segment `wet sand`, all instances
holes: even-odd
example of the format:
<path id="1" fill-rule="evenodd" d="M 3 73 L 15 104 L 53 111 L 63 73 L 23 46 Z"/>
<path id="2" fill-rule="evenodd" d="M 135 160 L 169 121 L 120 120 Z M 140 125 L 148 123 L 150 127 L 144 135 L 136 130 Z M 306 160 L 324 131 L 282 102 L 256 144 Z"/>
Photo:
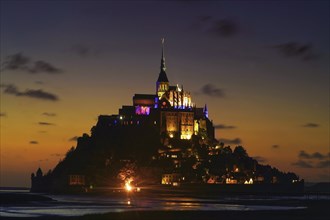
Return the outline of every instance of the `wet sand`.
<path id="1" fill-rule="evenodd" d="M 100 215 L 87 215 L 80 219 L 119 219 L 123 220 L 134 219 L 146 219 L 169 220 L 181 220 L 185 219 L 194 220 L 222 219 L 241 220 L 257 220 L 261 219 L 268 220 L 285 220 L 283 219 L 298 220 L 308 219 L 315 220 L 322 220 L 329 219 L 329 204 L 323 206 L 323 208 L 319 207 L 309 207 L 306 209 L 299 210 L 281 211 L 161 211 L 139 212 L 112 213 Z"/>
<path id="2" fill-rule="evenodd" d="M 19 218 L 20 219 L 57 219 L 55 220 L 66 219 L 100 220 L 106 219 L 109 220 L 134 220 L 132 219 L 141 220 L 146 220 L 150 219 L 161 220 L 205 220 L 217 219 L 236 220 L 286 220 L 284 219 L 293 220 L 303 220 L 307 219 L 314 220 L 324 220 L 329 219 L 329 203 L 321 210 L 318 208 L 310 208 L 303 210 L 277 211 L 141 211 L 125 212 L 117 213 L 97 214 L 73 217 L 60 217 L 48 216 L 29 218 Z M 9 219 L 17 219 L 17 218 L 1 217 L 2 220 Z"/>
<path id="3" fill-rule="evenodd" d="M 269 220 L 283 220 L 287 219 L 294 220 L 322 220 L 329 219 L 330 213 L 330 200 L 287 200 L 283 201 L 267 201 L 267 205 L 281 205 L 283 206 L 306 207 L 301 209 L 287 210 L 273 210 L 251 211 L 174 211 L 134 211 L 114 212 L 103 214 L 88 214 L 83 216 L 67 217 L 63 217 L 46 215 L 41 217 L 26 217 L 22 218 L 12 217 L 5 217 L 1 216 L 1 220 L 10 219 L 58 219 L 56 220 L 65 219 L 90 219 L 96 220 L 100 219 L 115 220 L 129 220 L 133 219 L 142 220 L 148 219 L 163 220 L 185 220 L 183 219 L 195 220 L 199 219 L 204 220 L 216 219 L 218 220 L 222 219 L 231 220 L 256 220 L 260 219 Z M 24 201 L 22 201 L 23 194 L 1 194 L 1 206 L 10 206 L 14 204 L 17 205 L 32 204 L 37 201 L 41 202 L 46 201 L 51 202 L 50 198 L 40 195 L 25 195 Z M 256 205 L 266 205 L 264 202 L 252 201 L 236 201 L 235 204 Z"/>

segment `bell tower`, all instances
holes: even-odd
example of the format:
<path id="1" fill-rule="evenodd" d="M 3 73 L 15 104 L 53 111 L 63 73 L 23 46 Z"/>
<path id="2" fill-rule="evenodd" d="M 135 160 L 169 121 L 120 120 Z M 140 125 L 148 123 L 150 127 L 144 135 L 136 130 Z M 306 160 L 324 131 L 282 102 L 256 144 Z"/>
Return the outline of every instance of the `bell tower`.
<path id="1" fill-rule="evenodd" d="M 162 98 L 163 94 L 169 90 L 169 82 L 166 73 L 165 59 L 164 52 L 164 38 L 161 39 L 162 47 L 162 53 L 161 60 L 160 71 L 158 79 L 156 83 L 156 92 L 159 100 Z"/>

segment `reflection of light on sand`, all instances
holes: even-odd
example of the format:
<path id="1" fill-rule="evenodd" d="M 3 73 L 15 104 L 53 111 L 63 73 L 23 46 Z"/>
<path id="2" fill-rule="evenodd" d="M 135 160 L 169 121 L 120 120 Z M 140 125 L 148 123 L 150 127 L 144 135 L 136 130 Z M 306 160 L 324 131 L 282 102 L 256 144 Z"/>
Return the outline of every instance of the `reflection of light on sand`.
<path id="1" fill-rule="evenodd" d="M 1 207 L 0 216 L 13 217 L 27 217 L 50 216 L 80 216 L 88 214 L 99 214 L 111 212 L 140 211 L 160 211 L 164 210 L 173 211 L 190 211 L 194 210 L 207 211 L 247 211 L 268 210 L 272 211 L 279 210 L 291 210 L 304 209 L 307 207 L 294 206 L 296 207 L 281 205 L 283 206 L 271 205 L 251 205 L 247 204 L 243 205 L 239 204 L 229 204 L 225 202 L 227 198 L 223 197 L 219 199 L 200 199 L 200 198 L 168 196 L 156 197 L 149 197 L 142 194 L 133 194 L 129 198 L 125 195 L 117 197 L 105 196 L 85 196 L 77 195 L 73 196 L 63 195 L 49 196 L 57 201 L 57 202 L 35 204 L 34 206 L 19 206 Z M 246 201 L 245 197 L 241 197 L 243 200 Z M 236 201 L 236 199 L 231 199 L 230 201 Z M 238 198 L 236 202 L 240 202 Z"/>
<path id="2" fill-rule="evenodd" d="M 27 214 L 23 213 L 19 213 L 13 212 L 15 213 L 7 212 L 0 212 L 0 216 L 3 217 L 20 217 L 18 218 L 25 217 L 31 217 L 29 218 L 34 217 L 39 217 L 39 215 Z"/>
<path id="3" fill-rule="evenodd" d="M 198 209 L 202 206 L 201 205 L 200 203 L 196 203 L 182 202 L 165 202 L 166 207 L 167 206 L 169 206 L 170 209 L 173 209 L 173 205 L 175 207 L 180 207 L 186 209 Z"/>
<path id="4" fill-rule="evenodd" d="M 57 216 L 80 216 L 88 214 L 92 214 L 105 213 L 109 212 L 109 211 L 108 207 L 92 206 L 87 206 L 83 205 L 81 206 L 60 206 L 38 207 L 6 207 L 6 209 L 1 209 L 0 214 L 1 217 L 29 217 L 50 216 L 48 215 Z"/>
<path id="5" fill-rule="evenodd" d="M 151 202 L 149 206 L 130 206 L 131 202 L 129 199 L 127 203 L 130 207 L 118 206 L 88 206 L 84 205 L 78 206 L 61 206 L 39 207 L 6 207 L 0 211 L 0 216 L 5 217 L 24 217 L 53 216 L 80 216 L 88 214 L 99 214 L 111 212 L 137 211 L 150 210 L 169 210 L 173 211 L 178 210 L 185 211 L 192 210 L 215 211 L 213 210 L 222 211 L 226 210 L 229 211 L 243 211 L 266 210 L 286 210 L 303 209 L 307 207 L 296 207 L 274 206 L 259 206 L 239 205 L 217 204 L 196 204 L 186 203 L 182 204 L 173 202 L 167 203 L 161 203 L 155 204 Z"/>

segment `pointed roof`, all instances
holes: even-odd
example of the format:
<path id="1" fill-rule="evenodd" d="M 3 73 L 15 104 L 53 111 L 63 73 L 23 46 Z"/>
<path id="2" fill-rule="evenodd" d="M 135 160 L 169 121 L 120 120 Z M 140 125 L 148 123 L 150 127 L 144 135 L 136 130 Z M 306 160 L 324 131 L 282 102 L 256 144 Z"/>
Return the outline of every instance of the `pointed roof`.
<path id="1" fill-rule="evenodd" d="M 207 104 L 205 104 L 203 111 L 206 112 L 208 111 L 207 106 Z"/>
<path id="2" fill-rule="evenodd" d="M 36 173 L 36 176 L 43 176 L 43 173 L 40 167 L 39 167 Z"/>
<path id="3" fill-rule="evenodd" d="M 169 81 L 165 72 L 160 72 L 157 82 L 169 82 Z"/>
<path id="4" fill-rule="evenodd" d="M 161 39 L 162 45 L 162 50 L 161 63 L 159 76 L 157 82 L 169 82 L 169 81 L 166 74 L 165 58 L 164 53 L 164 38 Z"/>
<path id="5" fill-rule="evenodd" d="M 204 117 L 205 115 L 208 119 L 208 111 L 206 103 L 203 109 Z"/>

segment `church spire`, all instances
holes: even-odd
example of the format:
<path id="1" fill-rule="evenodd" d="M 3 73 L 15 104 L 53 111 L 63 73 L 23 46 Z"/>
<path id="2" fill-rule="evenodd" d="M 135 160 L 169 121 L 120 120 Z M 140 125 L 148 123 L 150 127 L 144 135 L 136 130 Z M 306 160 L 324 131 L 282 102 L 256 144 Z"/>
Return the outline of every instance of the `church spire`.
<path id="1" fill-rule="evenodd" d="M 159 99 L 161 99 L 164 93 L 166 93 L 169 89 L 169 81 L 166 74 L 165 70 L 166 70 L 165 64 L 164 47 L 164 38 L 161 39 L 162 47 L 162 51 L 161 62 L 160 71 L 156 84 L 156 92 L 158 96 Z"/>
<path id="2" fill-rule="evenodd" d="M 159 76 L 157 82 L 167 82 L 167 83 L 169 82 L 166 74 L 165 60 L 164 51 L 164 38 L 161 39 L 162 46 L 162 50 L 161 63 Z"/>
<path id="3" fill-rule="evenodd" d="M 161 65 L 161 72 L 165 72 L 166 68 L 165 63 L 164 48 L 164 40 L 166 39 L 162 38 L 161 40 L 162 46 L 162 50 Z"/>

